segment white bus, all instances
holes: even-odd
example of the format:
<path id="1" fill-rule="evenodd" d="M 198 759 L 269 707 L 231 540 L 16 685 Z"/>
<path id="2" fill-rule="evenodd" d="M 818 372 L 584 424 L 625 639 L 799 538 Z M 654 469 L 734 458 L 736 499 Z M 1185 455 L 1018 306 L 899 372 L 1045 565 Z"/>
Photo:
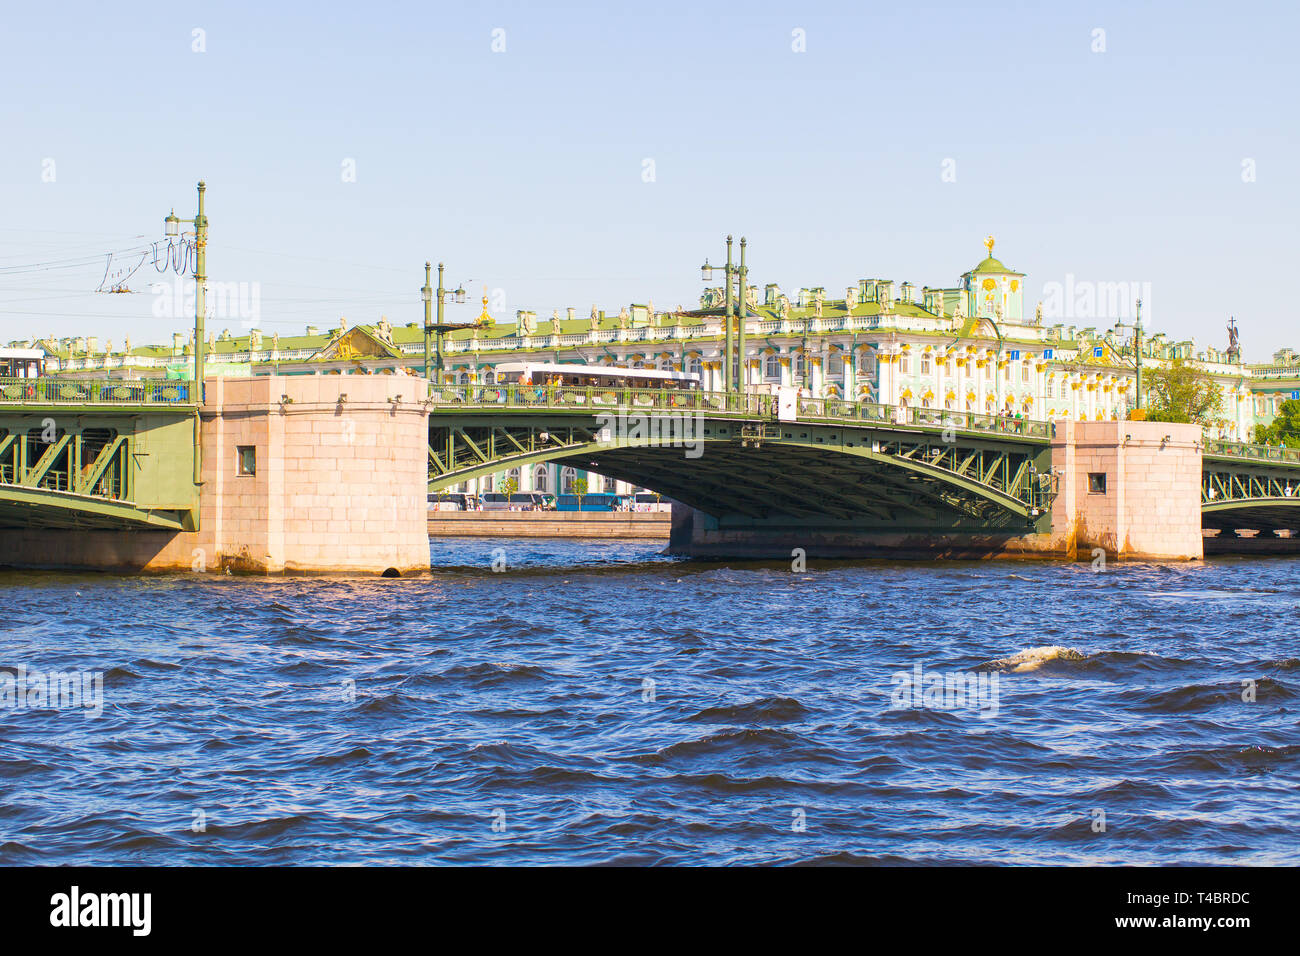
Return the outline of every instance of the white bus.
<path id="1" fill-rule="evenodd" d="M 495 366 L 496 384 L 541 387 L 592 387 L 606 389 L 665 389 L 698 391 L 702 388 L 701 376 L 693 373 L 601 366 L 528 362 L 510 362 Z"/>
<path id="2" fill-rule="evenodd" d="M 46 353 L 43 349 L 27 349 L 0 347 L 0 378 L 38 378 L 44 373 Z"/>

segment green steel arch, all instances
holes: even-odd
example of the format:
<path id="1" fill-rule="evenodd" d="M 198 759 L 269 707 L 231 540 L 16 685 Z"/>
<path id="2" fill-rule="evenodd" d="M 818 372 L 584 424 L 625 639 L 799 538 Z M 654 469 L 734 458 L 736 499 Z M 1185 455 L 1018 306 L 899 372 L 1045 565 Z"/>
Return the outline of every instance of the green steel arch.
<path id="1" fill-rule="evenodd" d="M 843 423 L 750 421 L 732 417 L 701 417 L 693 437 L 678 431 L 623 440 L 617 435 L 600 435 L 595 415 L 512 418 L 505 414 L 432 416 L 429 491 L 434 492 L 505 470 L 549 462 L 577 464 L 612 478 L 653 489 L 715 517 L 745 520 L 812 519 L 894 529 L 1023 527 L 1043 520 L 1050 498 L 1047 442 L 983 436 Z"/>

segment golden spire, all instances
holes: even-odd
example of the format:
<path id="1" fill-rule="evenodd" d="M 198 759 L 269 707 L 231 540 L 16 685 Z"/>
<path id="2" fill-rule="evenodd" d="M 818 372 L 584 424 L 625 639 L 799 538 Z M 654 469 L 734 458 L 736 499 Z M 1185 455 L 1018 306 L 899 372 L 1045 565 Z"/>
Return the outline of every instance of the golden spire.
<path id="1" fill-rule="evenodd" d="M 990 235 L 983 241 L 988 251 L 988 257 L 992 259 L 992 252 L 995 241 L 994 236 Z"/>
<path id="2" fill-rule="evenodd" d="M 484 293 L 482 299 L 482 310 L 480 315 L 476 321 L 478 325 L 489 326 L 494 322 L 489 312 L 488 307 L 489 300 L 487 293 L 487 286 L 485 283 L 483 287 Z"/>

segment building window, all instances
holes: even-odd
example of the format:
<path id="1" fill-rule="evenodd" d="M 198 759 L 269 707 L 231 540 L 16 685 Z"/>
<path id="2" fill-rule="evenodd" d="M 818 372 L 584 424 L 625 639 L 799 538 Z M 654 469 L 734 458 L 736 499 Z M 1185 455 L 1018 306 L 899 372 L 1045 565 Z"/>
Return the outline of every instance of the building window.
<path id="1" fill-rule="evenodd" d="M 992 366 L 986 362 L 984 369 L 984 379 L 989 382 L 992 378 Z"/>
<path id="2" fill-rule="evenodd" d="M 769 355 L 765 358 L 764 365 L 764 376 L 768 379 L 779 379 L 780 375 L 780 365 L 779 358 L 775 355 Z"/>
<path id="3" fill-rule="evenodd" d="M 923 354 L 920 359 L 920 373 L 923 375 L 929 375 L 931 372 L 931 360 L 929 354 Z"/>
<path id="4" fill-rule="evenodd" d="M 1046 384 L 1046 397 L 1051 398 L 1055 398 L 1055 390 L 1054 381 L 1049 379 Z"/>
<path id="5" fill-rule="evenodd" d="M 699 357 L 693 357 L 688 360 L 687 366 L 687 370 L 690 374 L 701 375 L 703 370 L 702 361 Z"/>
<path id="6" fill-rule="evenodd" d="M 533 490 L 544 493 L 549 492 L 549 471 L 546 465 L 539 465 L 534 469 L 533 482 Z"/>
<path id="7" fill-rule="evenodd" d="M 256 446 L 237 446 L 236 476 L 256 476 Z"/>
<path id="8" fill-rule="evenodd" d="M 495 372 L 492 370 L 487 370 L 484 375 L 484 381 L 486 385 L 495 385 Z"/>
<path id="9" fill-rule="evenodd" d="M 566 467 L 561 470 L 560 477 L 561 494 L 572 494 L 577 475 L 576 469 L 572 467 Z"/>
<path id="10" fill-rule="evenodd" d="M 1028 362 L 1021 365 L 1021 383 L 1027 383 L 1030 381 L 1030 368 Z"/>
<path id="11" fill-rule="evenodd" d="M 794 374 L 801 379 L 805 374 L 807 361 L 805 354 L 801 352 L 795 356 L 794 365 Z"/>
<path id="12" fill-rule="evenodd" d="M 910 374 L 910 357 L 907 353 L 900 354 L 899 363 L 899 368 L 900 374 Z"/>
<path id="13" fill-rule="evenodd" d="M 1088 473 L 1088 489 L 1090 494 L 1106 494 L 1106 473 Z"/>

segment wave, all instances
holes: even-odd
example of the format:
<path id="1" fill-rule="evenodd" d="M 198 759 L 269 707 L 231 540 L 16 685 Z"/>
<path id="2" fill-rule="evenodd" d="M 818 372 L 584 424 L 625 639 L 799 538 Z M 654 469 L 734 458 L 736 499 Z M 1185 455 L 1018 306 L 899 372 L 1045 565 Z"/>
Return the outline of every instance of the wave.
<path id="1" fill-rule="evenodd" d="M 1225 704 L 1242 704 L 1244 688 L 1240 682 L 1216 684 L 1197 684 L 1155 691 L 1142 698 L 1134 709 L 1149 712 L 1181 713 L 1206 710 Z M 1296 696 L 1293 692 L 1278 681 L 1265 677 L 1254 682 L 1255 702 L 1288 699 Z"/>
<path id="2" fill-rule="evenodd" d="M 741 704 L 707 708 L 686 719 L 690 721 L 724 724 L 774 724 L 796 722 L 809 716 L 812 712 L 793 697 L 767 697 Z"/>

